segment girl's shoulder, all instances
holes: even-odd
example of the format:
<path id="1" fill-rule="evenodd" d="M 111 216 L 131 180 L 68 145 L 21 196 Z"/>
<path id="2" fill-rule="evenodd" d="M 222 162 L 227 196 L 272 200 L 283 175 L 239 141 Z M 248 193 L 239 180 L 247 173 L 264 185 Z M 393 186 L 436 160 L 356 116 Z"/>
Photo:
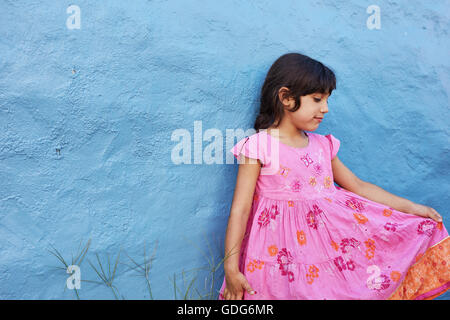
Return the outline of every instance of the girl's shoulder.
<path id="1" fill-rule="evenodd" d="M 323 134 L 311 132 L 308 132 L 308 135 L 314 136 L 316 139 L 322 142 L 328 143 L 331 141 L 339 140 L 331 133 L 327 134 Z"/>
<path id="2" fill-rule="evenodd" d="M 269 140 L 266 135 L 264 130 L 259 130 L 259 131 L 246 136 L 240 139 L 229 151 L 233 153 L 235 157 L 239 160 L 241 154 L 249 158 L 261 160 L 260 161 L 263 165 L 266 164 L 267 152 Z"/>
<path id="3" fill-rule="evenodd" d="M 326 147 L 327 148 L 329 148 L 331 156 L 331 159 L 333 159 L 336 155 L 339 149 L 340 145 L 340 140 L 336 138 L 333 134 L 329 133 L 331 134 L 321 135 L 320 135 L 322 140 Z"/>

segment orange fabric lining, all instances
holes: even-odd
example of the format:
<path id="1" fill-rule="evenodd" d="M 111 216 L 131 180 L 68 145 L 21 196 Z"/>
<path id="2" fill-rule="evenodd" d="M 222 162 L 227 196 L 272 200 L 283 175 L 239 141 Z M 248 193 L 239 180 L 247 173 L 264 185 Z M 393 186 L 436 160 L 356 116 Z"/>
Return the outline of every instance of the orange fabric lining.
<path id="1" fill-rule="evenodd" d="M 389 300 L 412 300 L 426 293 L 436 289 L 450 282 L 450 236 L 447 237 L 426 250 L 424 254 L 419 254 L 416 258 L 416 262 L 409 269 L 402 282 L 388 299 Z M 424 298 L 424 300 L 431 300 L 446 292 L 449 289 L 444 287 L 443 291 L 436 293 L 429 297 Z"/>

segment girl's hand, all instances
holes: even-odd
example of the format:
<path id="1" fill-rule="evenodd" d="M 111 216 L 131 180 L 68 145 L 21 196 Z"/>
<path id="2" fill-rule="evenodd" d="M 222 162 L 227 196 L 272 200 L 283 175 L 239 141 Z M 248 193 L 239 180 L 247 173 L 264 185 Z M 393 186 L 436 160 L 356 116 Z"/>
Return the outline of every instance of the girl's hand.
<path id="1" fill-rule="evenodd" d="M 442 222 L 442 218 L 436 210 L 430 207 L 423 205 L 415 203 L 414 203 L 411 210 L 410 209 L 409 213 L 427 218 L 430 218 L 438 222 Z"/>
<path id="2" fill-rule="evenodd" d="M 244 275 L 240 271 L 235 273 L 226 273 L 226 287 L 223 294 L 225 300 L 242 300 L 244 291 L 245 290 L 250 294 L 254 294 L 254 292 Z"/>

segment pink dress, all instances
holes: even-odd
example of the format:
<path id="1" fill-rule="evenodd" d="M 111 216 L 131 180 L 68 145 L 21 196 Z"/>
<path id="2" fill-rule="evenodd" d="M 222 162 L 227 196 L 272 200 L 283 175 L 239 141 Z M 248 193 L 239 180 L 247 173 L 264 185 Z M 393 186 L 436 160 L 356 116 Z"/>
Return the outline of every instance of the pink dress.
<path id="1" fill-rule="evenodd" d="M 240 152 L 250 158 L 259 159 L 263 164 L 256 186 L 250 214 L 241 248 L 239 268 L 257 294 L 251 295 L 244 291 L 243 300 L 255 300 L 332 299 L 337 300 L 360 299 L 364 300 L 385 299 L 432 299 L 446 292 L 450 285 L 450 238 L 444 225 L 431 219 L 401 212 L 334 185 L 331 161 L 339 151 L 340 141 L 333 136 L 307 132 L 309 143 L 305 148 L 297 148 L 286 145 L 264 129 L 238 142 L 230 151 L 239 159 Z M 224 278 L 218 299 L 222 300 L 226 282 Z"/>

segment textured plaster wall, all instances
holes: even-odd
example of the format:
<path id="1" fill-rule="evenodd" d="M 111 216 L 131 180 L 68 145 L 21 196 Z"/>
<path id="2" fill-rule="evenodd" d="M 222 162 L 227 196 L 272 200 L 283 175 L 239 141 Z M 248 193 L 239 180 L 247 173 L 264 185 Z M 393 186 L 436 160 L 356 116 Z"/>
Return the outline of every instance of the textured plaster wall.
<path id="1" fill-rule="evenodd" d="M 445 224 L 450 226 L 449 197 L 449 116 L 450 70 L 449 1 L 331 1 L 94 1 L 0 1 L 0 3 L 0 234 L 0 299 L 75 299 L 74 290 L 64 290 L 68 273 L 55 267 L 62 265 L 48 250 L 53 246 L 69 261 L 81 242 L 92 241 L 81 267 L 81 280 L 99 280 L 90 264 L 98 266 L 96 253 L 103 263 L 121 252 L 115 284 L 125 299 L 148 299 L 149 295 L 144 281 L 124 264 L 133 265 L 128 256 L 141 263 L 145 245 L 148 256 L 158 241 L 150 276 L 152 292 L 155 299 L 174 299 L 173 275 L 181 286 L 181 271 L 206 266 L 210 256 L 220 260 L 238 164 L 173 164 L 170 151 L 178 143 L 170 140 L 173 131 L 182 127 L 194 135 L 194 121 L 201 121 L 203 132 L 213 127 L 225 134 L 226 129 L 251 128 L 258 108 L 258 93 L 267 70 L 277 57 L 291 51 L 300 51 L 332 67 L 338 78 L 337 89 L 329 99 L 329 113 L 317 132 L 323 134 L 331 133 L 341 140 L 340 159 L 358 176 L 393 193 L 433 207 L 443 215 Z M 114 299 L 113 292 L 104 286 L 81 281 L 80 299 Z M 381 28 L 371 30 L 365 25 L 369 15 L 365 10 L 373 3 L 381 8 Z M 72 14 L 65 11 L 71 4 L 81 8 L 79 29 L 69 29 L 65 22 Z M 200 293 L 208 292 L 207 272 L 200 272 L 195 283 Z M 224 270 L 219 269 L 214 281 L 216 290 L 220 287 Z M 230 148 L 223 144 L 224 157 Z"/>

